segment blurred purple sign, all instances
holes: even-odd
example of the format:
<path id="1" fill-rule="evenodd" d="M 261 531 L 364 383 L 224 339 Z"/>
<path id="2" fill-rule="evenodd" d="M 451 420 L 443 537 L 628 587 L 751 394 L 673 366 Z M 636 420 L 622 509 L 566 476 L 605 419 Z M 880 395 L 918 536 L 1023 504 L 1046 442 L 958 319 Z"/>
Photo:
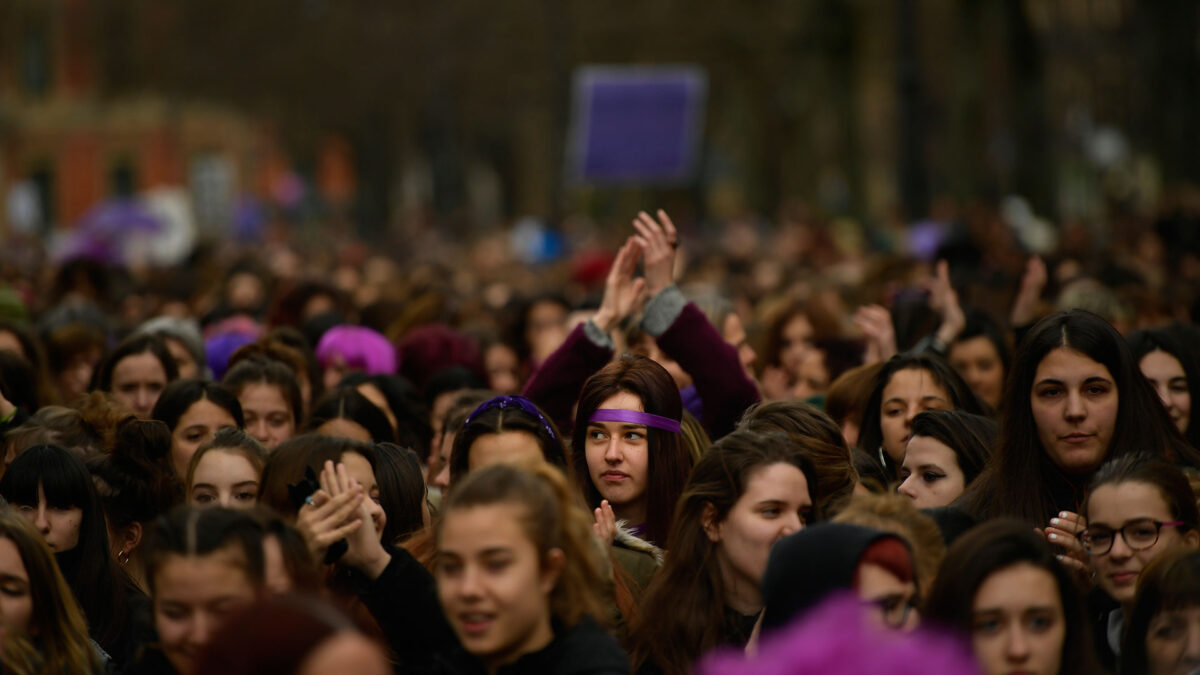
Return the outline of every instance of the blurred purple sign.
<path id="1" fill-rule="evenodd" d="M 702 129 L 707 80 L 702 68 L 690 66 L 648 67 L 638 66 L 587 66 L 577 70 L 574 77 L 572 118 L 568 147 L 568 173 L 577 182 L 604 183 L 638 182 L 643 183 L 677 183 L 689 181 L 695 169 L 698 143 Z"/>

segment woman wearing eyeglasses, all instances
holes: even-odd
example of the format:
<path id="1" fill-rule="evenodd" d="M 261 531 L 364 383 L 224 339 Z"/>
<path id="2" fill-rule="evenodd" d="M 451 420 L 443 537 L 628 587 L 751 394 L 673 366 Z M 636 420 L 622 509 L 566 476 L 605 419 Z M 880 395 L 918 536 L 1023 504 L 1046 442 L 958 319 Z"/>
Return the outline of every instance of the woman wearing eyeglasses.
<path id="1" fill-rule="evenodd" d="M 1096 640 L 1101 659 L 1111 666 L 1120 652 L 1120 644 L 1126 617 L 1131 616 L 1139 575 L 1161 553 L 1176 547 L 1195 549 L 1200 545 L 1200 513 L 1186 477 L 1179 468 L 1165 461 L 1141 455 L 1128 455 L 1103 464 L 1090 484 L 1083 511 L 1087 526 L 1078 537 L 1088 555 L 1097 585 L 1118 607 L 1097 617 Z"/>

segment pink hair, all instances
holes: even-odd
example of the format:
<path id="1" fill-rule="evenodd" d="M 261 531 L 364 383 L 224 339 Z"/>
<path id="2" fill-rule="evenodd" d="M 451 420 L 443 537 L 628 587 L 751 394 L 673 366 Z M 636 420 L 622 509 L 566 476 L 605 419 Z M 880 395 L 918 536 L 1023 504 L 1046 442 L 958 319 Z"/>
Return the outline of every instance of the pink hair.
<path id="1" fill-rule="evenodd" d="M 791 675 L 805 673 L 820 673 L 824 675 L 857 675 L 861 673 L 888 673 L 892 675 L 978 675 L 980 671 L 965 642 L 956 636 L 924 629 L 911 633 L 892 632 L 875 626 L 865 614 L 861 601 L 851 593 L 842 592 L 831 596 L 813 610 L 763 641 L 755 657 L 747 657 L 739 651 L 727 650 L 711 654 L 702 661 L 697 669 L 698 675 Z"/>

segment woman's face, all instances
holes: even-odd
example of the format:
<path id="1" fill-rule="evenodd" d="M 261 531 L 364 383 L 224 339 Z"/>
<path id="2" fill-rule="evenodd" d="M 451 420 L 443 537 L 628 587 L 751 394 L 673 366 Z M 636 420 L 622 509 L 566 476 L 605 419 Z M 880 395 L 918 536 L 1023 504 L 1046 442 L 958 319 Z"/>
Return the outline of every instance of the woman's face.
<path id="1" fill-rule="evenodd" d="M 523 431 L 504 431 L 499 433 L 485 434 L 478 437 L 470 446 L 468 456 L 468 470 L 472 471 L 499 463 L 513 463 L 528 460 L 540 460 L 544 457 L 536 435 Z"/>
<path id="2" fill-rule="evenodd" d="M 255 507 L 260 478 L 260 473 L 242 453 L 234 450 L 208 450 L 202 457 L 196 467 L 188 493 L 188 503 L 198 506 L 220 506 L 230 508 L 249 509 Z"/>
<path id="3" fill-rule="evenodd" d="M 195 661 L 226 617 L 239 608 L 254 601 L 258 590 L 247 573 L 244 555 L 231 546 L 200 556 L 168 555 L 155 572 L 153 606 L 155 623 L 164 655 L 181 675 L 190 675 L 195 672 Z"/>
<path id="4" fill-rule="evenodd" d="M 811 349 L 814 332 L 812 325 L 804 314 L 795 314 L 785 323 L 781 331 L 780 352 L 778 356 L 780 364 L 788 374 L 794 377 L 799 371 L 800 366 L 807 351 Z"/>
<path id="5" fill-rule="evenodd" d="M 1141 371 L 1148 381 L 1158 394 L 1172 421 L 1181 433 L 1187 432 L 1191 407 L 1190 392 L 1186 374 L 1179 360 L 1165 351 L 1155 350 L 1143 356 L 1139 363 Z"/>
<path id="6" fill-rule="evenodd" d="M 201 376 L 201 364 L 197 363 L 191 352 L 187 348 L 180 340 L 174 338 L 164 337 L 163 341 L 171 355 L 177 367 L 178 376 L 183 379 L 197 378 Z"/>
<path id="7" fill-rule="evenodd" d="M 749 474 L 745 490 L 722 521 L 713 523 L 711 518 L 702 524 L 708 537 L 716 546 L 716 554 L 729 593 L 758 599 L 755 604 L 762 604 L 758 592 L 771 547 L 782 537 L 803 529 L 813 510 L 806 477 L 795 465 L 780 462 L 757 468 Z M 738 607 L 738 598 L 726 598 L 730 606 Z M 748 614 L 757 610 L 753 607 L 747 606 Z"/>
<path id="8" fill-rule="evenodd" d="M 278 444 L 291 438 L 295 433 L 295 419 L 292 408 L 278 386 L 263 381 L 245 385 L 238 397 L 243 410 L 246 431 L 258 441 L 269 451 L 274 449 Z"/>
<path id="9" fill-rule="evenodd" d="M 555 549 L 544 560 L 521 526 L 524 508 L 507 502 L 451 510 L 443 519 L 435 572 L 438 594 L 445 614 L 463 646 L 492 669 L 545 646 L 553 637 L 549 599 L 561 568 L 562 552 Z"/>
<path id="10" fill-rule="evenodd" d="M 1041 444 L 1051 461 L 1063 471 L 1070 474 L 1086 474 L 1096 469 L 1106 457 L 1117 419 L 1119 395 L 1115 381 L 1106 367 L 1080 352 L 1066 347 L 1059 347 L 1049 352 L 1038 365 L 1031 392 L 1031 410 Z"/>
<path id="11" fill-rule="evenodd" d="M 33 608 L 32 592 L 27 571 L 16 544 L 11 539 L 3 538 L 0 542 L 0 648 L 4 647 L 9 636 L 25 636 L 29 634 Z"/>
<path id="12" fill-rule="evenodd" d="M 930 508 L 947 506 L 965 491 L 965 477 L 958 464 L 956 453 L 948 446 L 932 437 L 914 436 L 909 440 L 901 468 L 901 482 L 897 492 L 913 499 L 916 508 Z"/>
<path id="13" fill-rule="evenodd" d="M 1134 529 L 1142 531 L 1145 537 L 1151 538 L 1156 525 L 1147 521 L 1170 522 L 1175 520 L 1165 499 L 1157 487 L 1146 482 L 1128 481 L 1120 483 L 1102 485 L 1094 490 L 1088 500 L 1087 520 L 1089 531 L 1096 527 L 1113 532 L 1112 547 L 1108 552 L 1090 556 L 1100 587 L 1115 600 L 1128 607 L 1133 603 L 1138 575 L 1159 554 L 1175 546 L 1185 545 L 1194 548 L 1200 543 L 1200 534 L 1195 529 L 1182 533 L 1178 527 L 1164 525 L 1159 529 L 1157 540 L 1153 545 L 1139 550 L 1133 550 L 1123 536 L 1114 531 L 1125 526 L 1128 536 L 1134 536 Z"/>
<path id="14" fill-rule="evenodd" d="M 1002 360 L 993 342 L 983 335 L 952 343 L 947 354 L 949 363 L 963 378 L 976 395 L 994 409 L 998 408 L 1001 402 L 1005 375 Z"/>
<path id="15" fill-rule="evenodd" d="M 128 407 L 142 419 L 148 419 L 159 396 L 168 383 L 166 372 L 158 358 L 151 351 L 128 355 L 120 360 L 114 365 L 111 381 L 111 392 L 114 399 Z"/>
<path id="16" fill-rule="evenodd" d="M 50 549 L 57 554 L 74 549 L 78 545 L 83 513 L 79 506 L 63 508 L 52 506 L 46 499 L 43 487 L 39 483 L 38 490 L 38 500 L 36 504 L 18 504 L 17 509 L 20 514 L 32 523 L 42 535 Z"/>
<path id="17" fill-rule="evenodd" d="M 921 412 L 928 410 L 948 410 L 953 408 L 953 402 L 947 391 L 924 368 L 905 368 L 895 372 L 884 387 L 881 398 L 880 421 L 883 450 L 896 465 L 901 465 L 909 438 L 912 419 Z"/>
<path id="18" fill-rule="evenodd" d="M 985 675 L 1005 675 L 1016 672 L 1038 675 L 1055 675 L 1059 673 L 1066 633 L 1066 624 L 1056 579 L 1047 571 L 1028 563 L 1018 563 L 992 573 L 977 590 L 972 605 L 972 646 L 977 660 Z"/>
<path id="19" fill-rule="evenodd" d="M 813 348 L 808 350 L 803 357 L 797 373 L 797 382 L 792 392 L 795 397 L 802 398 L 823 394 L 828 390 L 830 383 L 829 372 L 825 364 L 826 354 L 824 350 Z"/>
<path id="20" fill-rule="evenodd" d="M 71 356 L 65 367 L 56 376 L 56 383 L 63 400 L 68 402 L 87 394 L 89 390 L 89 385 L 96 367 L 102 356 L 102 350 L 97 347 L 92 347 Z"/>
<path id="21" fill-rule="evenodd" d="M 519 393 L 521 384 L 520 376 L 519 359 L 515 351 L 507 345 L 502 343 L 494 343 L 487 348 L 484 353 L 484 365 L 487 375 L 490 389 L 500 394 L 510 395 Z"/>
<path id="22" fill-rule="evenodd" d="M 646 492 L 649 485 L 649 455 L 647 426 L 610 420 L 588 422 L 585 444 L 585 452 L 590 478 L 603 499 L 609 500 L 617 516 L 637 526 L 645 521 Z M 600 403 L 599 409 L 624 409 L 644 412 L 642 401 L 637 395 L 627 392 L 620 392 Z"/>
<path id="23" fill-rule="evenodd" d="M 1148 675 L 1192 675 L 1200 666 L 1200 607 L 1191 606 L 1184 608 L 1160 611 L 1149 622 L 1145 642 Z"/>
<path id="24" fill-rule="evenodd" d="M 376 533 L 381 535 L 386 524 L 386 515 L 380 504 L 380 491 L 374 471 L 369 461 L 363 456 L 355 452 L 346 452 L 340 457 L 340 462 L 345 465 L 349 476 L 362 486 L 367 497 L 366 504 L 369 513 L 375 525 Z"/>
<path id="25" fill-rule="evenodd" d="M 225 428 L 236 428 L 236 422 L 231 413 L 224 408 L 207 399 L 198 399 L 180 417 L 172 434 L 172 459 L 177 475 L 182 478 L 186 477 L 189 463 L 199 446 L 210 439 L 219 430 Z"/>

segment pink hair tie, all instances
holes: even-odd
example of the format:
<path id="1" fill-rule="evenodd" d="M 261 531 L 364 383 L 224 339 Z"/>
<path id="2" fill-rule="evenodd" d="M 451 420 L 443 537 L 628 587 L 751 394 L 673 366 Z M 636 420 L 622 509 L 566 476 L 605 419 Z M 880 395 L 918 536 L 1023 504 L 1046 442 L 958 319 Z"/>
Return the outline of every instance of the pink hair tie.
<path id="1" fill-rule="evenodd" d="M 674 433 L 680 433 L 681 425 L 679 421 L 666 417 L 643 412 L 625 409 L 596 409 L 590 418 L 589 422 L 609 421 L 635 424 L 658 429 Z"/>

